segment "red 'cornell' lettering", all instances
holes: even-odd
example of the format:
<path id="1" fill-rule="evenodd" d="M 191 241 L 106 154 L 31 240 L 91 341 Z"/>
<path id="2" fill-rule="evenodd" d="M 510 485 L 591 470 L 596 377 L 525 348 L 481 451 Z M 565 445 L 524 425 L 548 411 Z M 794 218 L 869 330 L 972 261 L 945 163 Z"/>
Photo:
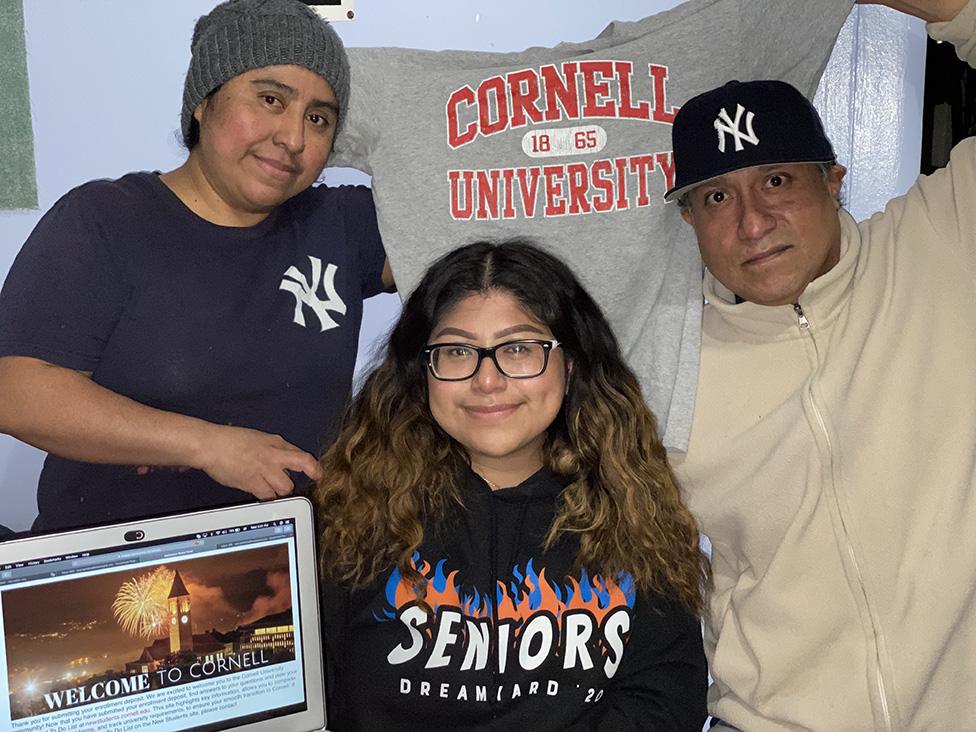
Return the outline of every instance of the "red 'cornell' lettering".
<path id="1" fill-rule="evenodd" d="M 609 118 L 642 120 L 671 125 L 678 108 L 669 105 L 666 99 L 667 66 L 648 64 L 650 102 L 635 96 L 634 67 L 630 61 L 587 60 L 544 65 L 536 69 L 523 69 L 484 79 L 476 89 L 468 85 L 459 88 L 450 95 L 445 107 L 449 145 L 454 149 L 468 144 L 480 136 L 487 136 L 533 124 L 568 120 Z"/>

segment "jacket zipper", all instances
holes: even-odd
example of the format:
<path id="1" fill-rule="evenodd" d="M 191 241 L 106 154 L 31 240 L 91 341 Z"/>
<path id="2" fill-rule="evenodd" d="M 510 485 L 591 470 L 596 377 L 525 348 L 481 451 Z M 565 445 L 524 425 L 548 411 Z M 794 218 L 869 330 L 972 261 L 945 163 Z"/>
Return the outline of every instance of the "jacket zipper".
<path id="1" fill-rule="evenodd" d="M 878 633 L 870 607 L 863 576 L 852 545 L 848 528 L 836 494 L 836 488 L 834 500 L 841 523 L 846 549 L 855 572 L 860 590 L 869 614 L 869 618 L 874 639 L 876 659 L 876 681 L 880 699 L 885 729 L 889 731 L 892 729 L 885 685 L 883 677 Z M 812 409 L 816 418 L 818 426 L 826 440 L 828 453 L 832 457 L 833 451 L 830 436 L 821 412 L 810 387 L 808 393 Z M 808 333 L 815 352 L 818 365 L 821 360 L 816 340 L 811 332 L 810 323 L 799 303 L 794 303 L 793 308 L 797 316 L 799 329 Z M 833 480 L 831 469 L 831 481 Z"/>

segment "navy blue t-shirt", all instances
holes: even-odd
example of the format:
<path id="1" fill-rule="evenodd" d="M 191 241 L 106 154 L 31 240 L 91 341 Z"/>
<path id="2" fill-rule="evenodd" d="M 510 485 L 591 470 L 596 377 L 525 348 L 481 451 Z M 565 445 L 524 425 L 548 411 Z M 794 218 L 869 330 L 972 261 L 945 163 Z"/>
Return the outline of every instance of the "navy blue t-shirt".
<path id="1" fill-rule="evenodd" d="M 333 440 L 350 392 L 364 299 L 381 291 L 384 255 L 370 189 L 361 186 L 313 187 L 287 201 L 255 227 L 237 228 L 214 225 L 193 214 L 154 173 L 133 173 L 114 181 L 94 181 L 69 192 L 42 218 L 18 255 L 0 294 L 0 356 L 29 356 L 75 370 L 90 371 L 96 383 L 149 406 L 223 424 L 247 427 L 276 434 L 314 455 Z M 156 470 L 140 476 L 134 466 L 93 465 L 48 455 L 39 481 L 37 529 L 61 528 L 252 500 L 250 495 L 218 484 L 201 471 Z"/>

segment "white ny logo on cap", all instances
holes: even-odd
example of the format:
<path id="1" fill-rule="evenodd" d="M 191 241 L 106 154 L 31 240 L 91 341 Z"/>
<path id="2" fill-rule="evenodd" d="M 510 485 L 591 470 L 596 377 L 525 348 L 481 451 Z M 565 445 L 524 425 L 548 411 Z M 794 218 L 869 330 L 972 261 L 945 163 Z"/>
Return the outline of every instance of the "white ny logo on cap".
<path id="1" fill-rule="evenodd" d="M 734 121 L 729 116 L 724 107 L 714 122 L 714 126 L 718 133 L 718 148 L 720 152 L 725 153 L 725 147 L 726 133 L 734 138 L 736 152 L 744 150 L 743 141 L 747 141 L 755 145 L 759 145 L 759 138 L 755 135 L 752 125 L 754 113 L 750 111 L 746 116 L 746 134 L 739 129 L 743 114 L 746 110 L 738 103 Z"/>

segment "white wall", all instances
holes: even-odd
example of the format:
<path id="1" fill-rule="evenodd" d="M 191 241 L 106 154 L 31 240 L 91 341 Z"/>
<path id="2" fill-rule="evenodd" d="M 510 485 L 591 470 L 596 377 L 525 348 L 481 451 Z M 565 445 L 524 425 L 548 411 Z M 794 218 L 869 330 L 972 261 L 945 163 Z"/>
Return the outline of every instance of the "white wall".
<path id="1" fill-rule="evenodd" d="M 878 6 L 865 6 L 855 9 L 842 31 L 815 98 L 840 161 L 849 168 L 846 184 L 847 207 L 858 221 L 883 208 L 887 200 L 907 190 L 918 174 L 920 161 L 924 67 L 926 37 L 923 22 Z"/>
<path id="2" fill-rule="evenodd" d="M 25 19 L 40 212 L 0 212 L 0 280 L 4 277 L 20 246 L 43 212 L 71 187 L 93 178 L 118 176 L 137 169 L 169 170 L 180 164 L 185 156 L 177 141 L 182 83 L 189 57 L 189 40 L 194 20 L 215 4 L 215 0 L 191 0 L 154 4 L 121 0 L 24 0 Z M 876 8 L 860 8 L 851 15 L 817 99 L 841 158 L 851 169 L 848 188 L 851 209 L 859 218 L 881 207 L 884 201 L 906 188 L 918 171 L 922 66 L 925 39 L 919 24 Z M 598 3 L 557 0 L 426 0 L 422 3 L 397 0 L 357 0 L 357 20 L 336 25 L 348 45 L 394 45 L 433 48 L 463 48 L 504 51 L 592 38 L 612 19 L 635 19 L 677 5 L 678 0 L 604 0 Z M 36 512 L 34 494 L 43 454 L 11 438 L 0 434 L 0 522 L 16 529 L 28 528 Z M 396 296 L 379 296 L 367 305 L 360 356 L 395 318 L 399 305 Z M 330 182 L 361 182 L 366 178 L 352 171 L 329 171 Z"/>

